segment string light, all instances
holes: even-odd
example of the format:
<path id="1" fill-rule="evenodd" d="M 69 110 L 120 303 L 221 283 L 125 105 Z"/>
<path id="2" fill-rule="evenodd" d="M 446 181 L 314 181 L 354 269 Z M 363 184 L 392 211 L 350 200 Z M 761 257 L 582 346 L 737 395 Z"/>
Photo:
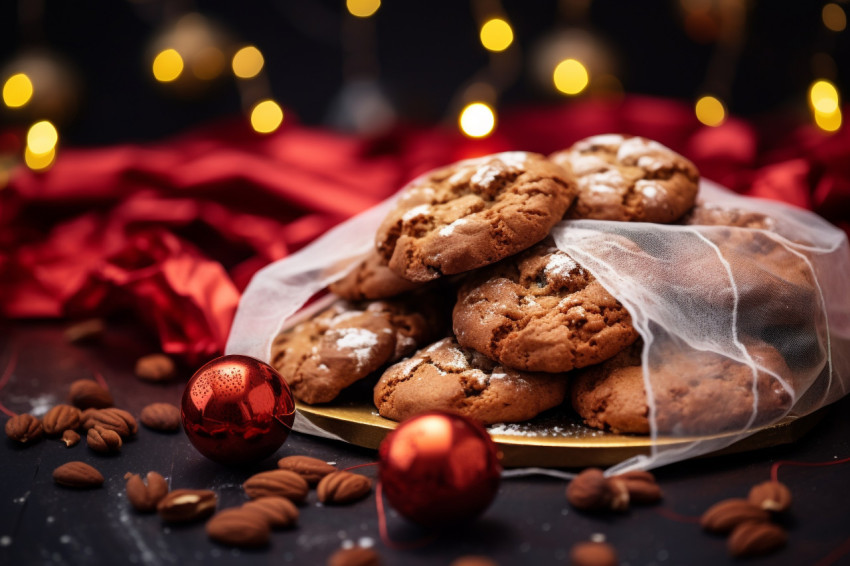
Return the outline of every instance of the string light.
<path id="1" fill-rule="evenodd" d="M 17 73 L 8 78 L 4 84 L 2 94 L 4 103 L 11 108 L 18 108 L 24 106 L 31 98 L 33 94 L 33 86 L 30 78 L 25 73 Z"/>
<path id="2" fill-rule="evenodd" d="M 482 138 L 488 136 L 495 129 L 496 118 L 494 110 L 488 105 L 482 102 L 473 102 L 464 107 L 459 116 L 459 125 L 462 132 L 467 136 L 473 138 Z"/>
<path id="3" fill-rule="evenodd" d="M 838 91 L 832 83 L 826 80 L 821 79 L 814 82 L 810 88 L 809 93 L 810 104 L 815 111 L 825 114 L 829 114 L 834 112 L 838 109 L 839 103 Z"/>
<path id="4" fill-rule="evenodd" d="M 269 99 L 260 102 L 253 107 L 250 116 L 251 127 L 258 133 L 271 133 L 278 129 L 282 122 L 284 117 L 282 109 L 275 101 Z"/>
<path id="5" fill-rule="evenodd" d="M 553 74 L 553 78 L 555 86 L 560 92 L 570 95 L 576 95 L 583 91 L 589 83 L 589 75 L 587 70 L 583 64 L 577 60 L 572 58 L 561 61 L 556 67 Z"/>
<path id="6" fill-rule="evenodd" d="M 177 79 L 181 74 L 184 67 L 184 63 L 180 54 L 174 48 L 169 48 L 158 53 L 154 59 L 152 67 L 153 73 L 157 81 L 162 82 L 171 82 Z"/>
<path id="7" fill-rule="evenodd" d="M 365 18 L 372 16 L 381 6 L 380 0 L 347 0 L 346 5 L 349 12 L 356 17 Z"/>
<path id="8" fill-rule="evenodd" d="M 24 160 L 28 168 L 36 171 L 45 170 L 53 164 L 56 153 L 55 148 L 52 148 L 48 151 L 44 153 L 33 153 L 28 145 L 24 153 Z"/>
<path id="9" fill-rule="evenodd" d="M 38 155 L 48 153 L 54 149 L 58 141 L 58 133 L 55 127 L 51 122 L 45 120 L 33 124 L 28 131 L 27 136 L 27 149 L 33 153 Z"/>
<path id="10" fill-rule="evenodd" d="M 247 79 L 253 78 L 260 73 L 264 65 L 264 58 L 260 50 L 251 44 L 238 50 L 234 55 L 232 61 L 232 69 L 234 73 L 238 78 Z"/>
<path id="11" fill-rule="evenodd" d="M 707 95 L 700 98 L 695 105 L 695 113 L 698 120 L 705 125 L 712 127 L 720 126 L 725 121 L 726 115 L 726 111 L 722 102 L 717 98 L 711 95 Z"/>
<path id="12" fill-rule="evenodd" d="M 506 20 L 499 18 L 494 18 L 489 20 L 481 27 L 480 34 L 480 39 L 482 44 L 487 50 L 495 52 L 500 52 L 505 50 L 512 44 L 514 37 L 513 31 L 510 25 Z"/>
<path id="13" fill-rule="evenodd" d="M 824 5 L 822 11 L 822 19 L 825 26 L 831 31 L 840 32 L 846 28 L 846 15 L 842 7 L 835 3 L 829 3 Z"/>

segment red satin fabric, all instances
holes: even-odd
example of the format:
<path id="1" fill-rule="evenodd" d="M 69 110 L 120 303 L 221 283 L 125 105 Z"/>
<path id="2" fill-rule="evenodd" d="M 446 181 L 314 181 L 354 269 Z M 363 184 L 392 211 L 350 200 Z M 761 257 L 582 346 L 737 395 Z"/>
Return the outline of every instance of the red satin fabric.
<path id="1" fill-rule="evenodd" d="M 742 193 L 780 200 L 811 209 L 847 230 L 850 226 L 850 138 L 845 130 L 829 136 L 806 124 L 771 121 L 756 124 L 732 118 L 718 128 L 701 127 L 688 104 L 655 98 L 630 97 L 618 102 L 588 101 L 545 108 L 517 109 L 502 116 L 498 133 L 485 140 L 467 140 L 452 130 L 402 127 L 379 139 L 362 139 L 289 123 L 271 136 L 255 135 L 241 119 L 215 124 L 172 139 L 149 145 L 124 145 L 93 149 L 63 148 L 54 166 L 44 174 L 17 168 L 7 188 L 0 190 L 0 314 L 10 318 L 95 316 L 130 307 L 158 334 L 163 350 L 196 365 L 222 351 L 241 291 L 257 269 L 302 247 L 334 225 L 389 196 L 406 181 L 431 168 L 465 157 L 512 149 L 551 153 L 591 134 L 618 132 L 648 136 L 683 153 L 698 165 L 703 175 Z"/>

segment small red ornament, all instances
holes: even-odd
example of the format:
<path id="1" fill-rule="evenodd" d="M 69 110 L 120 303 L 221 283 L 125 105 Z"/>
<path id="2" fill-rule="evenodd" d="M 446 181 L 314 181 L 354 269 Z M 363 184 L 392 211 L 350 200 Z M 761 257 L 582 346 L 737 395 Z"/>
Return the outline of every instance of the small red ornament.
<path id="1" fill-rule="evenodd" d="M 478 424 L 464 416 L 438 411 L 433 411 L 420 414 L 405 421 L 386 437 L 379 448 L 380 479 L 383 492 L 389 502 L 400 514 L 414 522 L 427 527 L 443 526 L 462 522 L 480 515 L 491 503 L 499 487 L 501 468 L 497 448 L 487 432 Z"/>
<path id="2" fill-rule="evenodd" d="M 260 460 L 274 453 L 287 438 L 295 417 L 294 403 L 289 386 L 276 370 L 264 362 L 243 355 L 227 355 L 208 362 L 196 372 L 189 381 L 183 393 L 181 414 L 184 428 L 191 443 L 205 456 L 217 462 L 227 464 L 246 464 Z"/>

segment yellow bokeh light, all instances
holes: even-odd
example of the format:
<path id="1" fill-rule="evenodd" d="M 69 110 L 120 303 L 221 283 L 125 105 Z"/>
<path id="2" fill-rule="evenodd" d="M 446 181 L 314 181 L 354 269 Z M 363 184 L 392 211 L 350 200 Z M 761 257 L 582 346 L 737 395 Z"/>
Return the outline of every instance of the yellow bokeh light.
<path id="1" fill-rule="evenodd" d="M 249 79 L 254 77 L 259 74 L 264 65 L 264 58 L 261 52 L 255 46 L 249 45 L 238 50 L 233 57 L 232 62 L 232 70 L 237 77 L 245 79 Z"/>
<path id="2" fill-rule="evenodd" d="M 558 64 L 555 69 L 553 74 L 553 78 L 555 86 L 560 92 L 571 95 L 577 94 L 583 91 L 589 83 L 589 75 L 587 70 L 583 64 L 575 59 L 565 59 Z"/>
<path id="3" fill-rule="evenodd" d="M 825 26 L 832 31 L 839 32 L 843 31 L 846 27 L 847 22 L 845 13 L 842 7 L 835 3 L 825 4 L 822 10 L 822 19 Z"/>
<path id="4" fill-rule="evenodd" d="M 809 97 L 810 103 L 815 111 L 825 114 L 829 114 L 833 112 L 838 108 L 839 102 L 839 98 L 837 89 L 831 82 L 824 80 L 817 80 L 811 86 L 809 92 Z"/>
<path id="5" fill-rule="evenodd" d="M 722 102 L 714 96 L 707 95 L 700 98 L 695 105 L 695 113 L 698 120 L 703 124 L 712 127 L 720 126 L 725 120 L 726 116 L 726 111 Z"/>
<path id="6" fill-rule="evenodd" d="M 842 114 L 840 109 L 836 108 L 832 113 L 823 113 L 816 110 L 814 112 L 814 117 L 816 125 L 821 129 L 828 132 L 833 132 L 840 129 L 842 122 Z"/>
<path id="7" fill-rule="evenodd" d="M 260 102 L 252 109 L 250 117 L 252 128 L 259 133 L 270 133 L 275 131 L 279 127 L 283 120 L 284 116 L 281 107 L 274 101 L 269 99 Z"/>
<path id="8" fill-rule="evenodd" d="M 494 129 L 496 121 L 496 117 L 492 108 L 483 102 L 474 102 L 464 107 L 459 116 L 459 125 L 461 130 L 466 136 L 474 138 L 480 138 L 488 136 Z"/>
<path id="9" fill-rule="evenodd" d="M 348 10 L 352 15 L 363 18 L 370 17 L 380 8 L 381 4 L 380 0 L 347 0 L 346 5 Z"/>
<path id="10" fill-rule="evenodd" d="M 2 94 L 4 102 L 8 107 L 17 108 L 25 105 L 31 99 L 33 92 L 33 86 L 29 77 L 23 73 L 17 73 L 8 78 L 4 84 Z"/>
<path id="11" fill-rule="evenodd" d="M 164 82 L 171 82 L 177 79 L 182 73 L 184 66 L 183 57 L 174 49 L 165 49 L 156 55 L 152 66 L 153 74 L 157 81 Z"/>
<path id="12" fill-rule="evenodd" d="M 58 133 L 54 125 L 50 122 L 45 120 L 33 124 L 28 131 L 27 136 L 27 148 L 34 154 L 44 154 L 53 150 L 58 142 Z"/>
<path id="13" fill-rule="evenodd" d="M 56 153 L 55 148 L 52 148 L 48 151 L 44 153 L 34 153 L 29 146 L 25 148 L 24 156 L 24 160 L 27 166 L 31 169 L 37 171 L 46 169 L 52 165 L 54 161 Z"/>
<path id="14" fill-rule="evenodd" d="M 493 18 L 486 22 L 482 27 L 480 31 L 480 39 L 483 46 L 489 51 L 498 52 L 505 50 L 512 44 L 514 36 L 513 31 L 509 23 L 503 19 L 499 18 Z"/>

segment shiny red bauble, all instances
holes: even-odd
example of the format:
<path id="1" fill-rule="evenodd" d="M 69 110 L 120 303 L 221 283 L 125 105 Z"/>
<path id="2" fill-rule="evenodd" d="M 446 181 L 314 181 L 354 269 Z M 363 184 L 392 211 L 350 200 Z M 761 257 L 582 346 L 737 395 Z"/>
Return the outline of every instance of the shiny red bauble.
<path id="1" fill-rule="evenodd" d="M 379 448 L 379 473 L 382 491 L 393 508 L 407 519 L 426 527 L 442 527 L 467 521 L 479 515 L 490 505 L 499 487 L 501 468 L 498 450 L 487 432 L 479 424 L 465 417 L 440 411 L 434 411 L 420 414 L 405 421 L 386 437 Z"/>
<path id="2" fill-rule="evenodd" d="M 293 424 L 295 412 L 293 399 L 289 386 L 276 370 L 264 362 L 243 355 L 227 355 L 211 361 L 198 370 L 189 381 L 183 395 L 181 412 L 184 429 L 191 443 L 205 456 L 217 462 L 231 465 L 255 462 L 273 454 L 285 441 Z"/>

